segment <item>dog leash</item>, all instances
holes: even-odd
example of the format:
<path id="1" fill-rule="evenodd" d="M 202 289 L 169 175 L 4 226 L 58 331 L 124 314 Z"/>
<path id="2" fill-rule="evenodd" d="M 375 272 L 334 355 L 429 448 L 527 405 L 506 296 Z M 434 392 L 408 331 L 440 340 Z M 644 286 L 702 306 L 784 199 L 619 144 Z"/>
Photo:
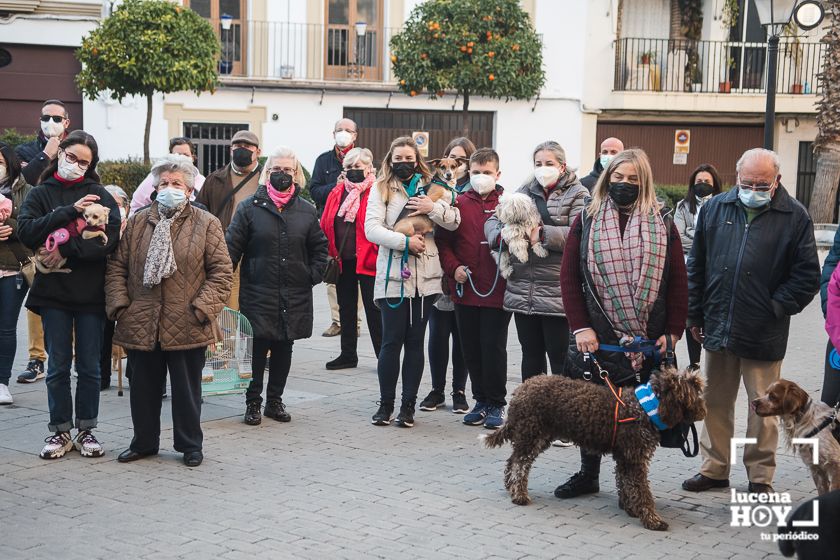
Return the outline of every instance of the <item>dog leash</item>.
<path id="1" fill-rule="evenodd" d="M 497 261 L 496 266 L 496 271 L 493 283 L 489 291 L 485 293 L 482 293 L 477 290 L 473 281 L 471 272 L 469 268 L 465 266 L 465 270 L 467 277 L 467 279 L 473 292 L 480 298 L 487 298 L 495 291 L 500 274 L 500 261 Z M 464 284 L 459 282 L 456 286 L 455 290 L 458 297 L 463 299 L 464 291 Z M 499 235 L 499 252 L 501 252 L 503 244 L 503 240 L 501 235 Z"/>
<path id="2" fill-rule="evenodd" d="M 411 272 L 408 266 L 409 246 L 409 237 L 405 235 L 406 241 L 405 249 L 403 252 L 401 259 L 400 282 L 400 293 L 399 300 L 396 304 L 392 304 L 387 297 L 387 290 L 390 279 L 390 272 L 393 259 L 393 249 L 389 250 L 388 263 L 386 271 L 385 288 L 385 303 L 392 309 L 397 309 L 401 305 L 405 298 L 404 293 L 404 284 L 406 279 L 411 277 Z"/>
<path id="3" fill-rule="evenodd" d="M 599 376 L 612 393 L 616 400 L 614 411 L 614 424 L 613 428 L 611 448 L 614 448 L 617 435 L 618 425 L 640 420 L 638 417 L 633 417 L 619 418 L 620 406 L 628 407 L 622 399 L 623 387 L 616 388 L 609 378 L 609 372 L 604 369 L 593 355 L 589 353 L 584 353 L 584 359 L 589 359 L 599 369 Z"/>
<path id="4" fill-rule="evenodd" d="M 815 436 L 824 429 L 836 421 L 837 417 L 840 412 L 840 398 L 833 408 L 832 413 L 818 425 L 804 436 L 805 439 L 814 437 Z"/>

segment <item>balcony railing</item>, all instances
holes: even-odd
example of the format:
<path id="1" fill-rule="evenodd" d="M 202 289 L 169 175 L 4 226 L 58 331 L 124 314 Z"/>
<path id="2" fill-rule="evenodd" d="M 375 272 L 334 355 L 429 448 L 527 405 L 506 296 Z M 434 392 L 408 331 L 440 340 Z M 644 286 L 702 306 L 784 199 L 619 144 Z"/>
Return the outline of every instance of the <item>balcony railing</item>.
<path id="1" fill-rule="evenodd" d="M 766 73 L 767 45 L 763 43 L 747 43 L 724 41 L 698 41 L 632 38 L 624 38 L 615 42 L 615 91 L 639 91 L 758 94 L 766 92 Z M 818 94 L 822 90 L 818 77 L 826 51 L 825 44 L 795 42 L 783 37 L 779 47 L 777 79 L 777 92 L 781 94 Z"/>
<path id="2" fill-rule="evenodd" d="M 392 80 L 389 43 L 391 37 L 398 29 L 376 27 L 369 24 L 364 35 L 359 36 L 353 26 L 279 22 L 247 21 L 239 31 L 220 31 L 221 53 L 219 72 L 221 79 L 227 76 L 265 79 L 315 81 L 376 82 L 388 82 Z"/>

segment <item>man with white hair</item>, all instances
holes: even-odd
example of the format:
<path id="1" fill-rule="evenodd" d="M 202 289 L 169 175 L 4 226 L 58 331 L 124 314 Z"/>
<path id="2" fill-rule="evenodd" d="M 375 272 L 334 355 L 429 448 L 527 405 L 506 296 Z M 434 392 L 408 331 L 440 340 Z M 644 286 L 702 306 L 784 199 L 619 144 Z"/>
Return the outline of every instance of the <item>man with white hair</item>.
<path id="1" fill-rule="evenodd" d="M 812 222 L 805 208 L 781 187 L 778 156 L 772 151 L 757 148 L 746 151 L 737 163 L 737 186 L 703 205 L 697 219 L 694 242 L 687 264 L 689 292 L 688 325 L 692 334 L 705 348 L 706 399 L 707 411 L 701 443 L 704 461 L 699 473 L 683 483 L 683 489 L 696 492 L 729 486 L 730 444 L 734 434 L 734 415 L 739 383 L 742 378 L 750 401 L 764 394 L 769 385 L 778 379 L 788 340 L 790 317 L 802 311 L 818 292 L 820 271 Z M 749 409 L 746 436 L 758 442 L 745 445 L 743 460 L 749 480 L 749 492 L 760 494 L 772 492 L 778 434 L 776 418 L 759 418 Z"/>

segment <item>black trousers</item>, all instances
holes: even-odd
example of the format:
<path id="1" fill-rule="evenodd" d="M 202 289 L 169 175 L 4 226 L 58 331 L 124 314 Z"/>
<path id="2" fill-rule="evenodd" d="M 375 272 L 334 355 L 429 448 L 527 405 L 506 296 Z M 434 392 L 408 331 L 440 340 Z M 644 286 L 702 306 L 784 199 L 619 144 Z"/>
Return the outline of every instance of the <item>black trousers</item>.
<path id="1" fill-rule="evenodd" d="M 356 357 L 358 339 L 356 330 L 351 327 L 358 324 L 358 295 L 360 289 L 367 324 L 375 354 L 378 358 L 382 343 L 382 325 L 380 312 L 374 303 L 373 297 L 375 278 L 371 276 L 356 274 L 356 260 L 344 260 L 341 273 L 336 286 L 340 324 L 349 327 L 341 329 L 341 356 Z"/>
<path id="2" fill-rule="evenodd" d="M 103 341 L 100 358 L 100 385 L 102 389 L 110 387 L 112 368 L 112 345 L 115 328 L 115 321 L 105 320 Z"/>
<path id="3" fill-rule="evenodd" d="M 397 303 L 396 298 L 378 300 L 382 317 L 383 339 L 377 369 L 380 388 L 380 401 L 384 403 L 394 403 L 397 383 L 402 370 L 402 400 L 411 403 L 416 401 L 424 367 L 424 345 L 425 331 L 434 297 L 422 298 L 418 296 L 413 298 L 405 298 L 396 309 L 392 309 L 387 302 Z M 400 367 L 400 355 L 403 351 L 402 369 Z"/>
<path id="4" fill-rule="evenodd" d="M 523 382 L 532 376 L 548 373 L 546 358 L 547 354 L 552 374 L 559 375 L 563 373 L 569 342 L 569 327 L 566 318 L 561 316 L 528 315 L 520 313 L 514 313 L 514 317 L 519 341 L 522 349 L 522 356 L 521 373 Z"/>
<path id="5" fill-rule="evenodd" d="M 452 387 L 454 392 L 465 390 L 467 375 L 467 369 L 462 351 L 462 346 L 456 321 L 456 313 L 448 311 L 442 311 L 432 306 L 429 324 L 429 339 L 428 344 L 429 364 L 433 389 L 444 392 L 446 384 L 446 375 L 449 363 L 450 353 L 450 339 L 453 372 Z"/>
<path id="6" fill-rule="evenodd" d="M 462 349 L 470 379 L 474 398 L 477 402 L 488 404 L 494 407 L 502 407 L 506 405 L 507 357 L 506 347 L 511 313 L 501 309 L 461 305 L 455 304 L 455 311 Z"/>
<path id="7" fill-rule="evenodd" d="M 262 403 L 262 397 L 264 374 L 267 360 L 268 360 L 269 372 L 266 394 L 266 401 L 282 401 L 282 397 L 290 369 L 294 341 L 281 341 L 255 337 L 252 346 L 252 379 L 246 392 L 246 402 L 257 402 Z M 356 322 L 346 323 L 353 326 Z M 267 357 L 270 350 L 270 358 Z"/>
<path id="8" fill-rule="evenodd" d="M 689 357 L 690 365 L 699 364 L 702 351 L 702 345 L 694 339 L 689 329 L 685 329 L 685 336 Z"/>
<path id="9" fill-rule="evenodd" d="M 840 396 L 840 367 L 834 367 L 840 364 L 840 359 L 836 358 L 832 365 L 831 354 L 833 347 L 830 339 L 827 344 L 826 351 L 824 374 L 824 381 L 821 396 L 821 400 L 825 403 L 833 407 Z"/>
<path id="10" fill-rule="evenodd" d="M 163 351 L 158 344 L 153 351 L 126 350 L 132 373 L 130 384 L 130 401 L 134 435 L 129 448 L 142 454 L 159 450 L 160 432 L 160 418 L 162 402 L 161 387 L 169 370 L 172 393 L 171 405 L 174 431 L 174 450 L 184 453 L 202 450 L 203 436 L 200 424 L 201 402 L 201 375 L 205 362 L 205 348 L 175 351 Z"/>

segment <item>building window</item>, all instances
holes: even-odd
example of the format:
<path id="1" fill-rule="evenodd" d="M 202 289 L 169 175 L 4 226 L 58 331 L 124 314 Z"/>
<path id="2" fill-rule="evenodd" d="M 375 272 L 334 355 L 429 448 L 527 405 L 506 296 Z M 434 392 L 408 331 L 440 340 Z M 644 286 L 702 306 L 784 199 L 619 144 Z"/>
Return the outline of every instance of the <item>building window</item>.
<path id="1" fill-rule="evenodd" d="M 383 0 L 325 0 L 326 31 L 325 36 L 325 79 L 347 79 L 380 80 L 382 76 L 384 33 Z"/>
<path id="2" fill-rule="evenodd" d="M 214 123 L 184 122 L 183 127 L 183 134 L 192 140 L 196 148 L 198 160 L 197 165 L 202 174 L 206 176 L 228 164 L 231 157 L 229 148 L 233 135 L 240 130 L 248 130 L 250 126 L 246 123 Z"/>
<path id="3" fill-rule="evenodd" d="M 186 5 L 203 17 L 209 20 L 220 40 L 221 46 L 221 55 L 219 65 L 219 74 L 225 74 L 244 75 L 246 69 L 247 23 L 247 0 L 186 0 Z"/>

